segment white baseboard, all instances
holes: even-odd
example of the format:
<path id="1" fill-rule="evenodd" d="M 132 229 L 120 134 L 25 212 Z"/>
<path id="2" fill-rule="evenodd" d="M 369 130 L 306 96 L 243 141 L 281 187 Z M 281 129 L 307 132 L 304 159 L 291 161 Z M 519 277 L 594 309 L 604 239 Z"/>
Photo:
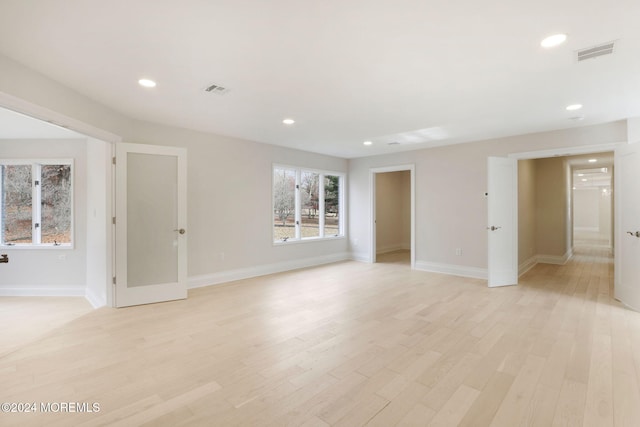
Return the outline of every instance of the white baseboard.
<path id="1" fill-rule="evenodd" d="M 562 256 L 548 255 L 536 255 L 537 263 L 551 264 L 558 265 L 562 265 L 566 264 L 573 254 L 571 249 Z"/>
<path id="2" fill-rule="evenodd" d="M 487 269 L 446 264 L 426 262 L 424 261 L 416 261 L 415 265 L 415 269 L 418 270 L 437 273 L 447 274 L 457 276 L 473 278 L 486 280 L 488 277 L 488 273 Z"/>
<path id="3" fill-rule="evenodd" d="M 87 288 L 84 296 L 92 306 L 94 308 L 98 308 L 102 307 L 106 305 L 106 298 L 103 297 L 96 294 L 91 290 Z"/>
<path id="4" fill-rule="evenodd" d="M 538 261 L 538 256 L 534 255 L 519 265 L 518 272 L 518 277 L 522 276 L 524 274 L 537 265 Z"/>
<path id="5" fill-rule="evenodd" d="M 85 297 L 85 286 L 58 286 L 36 285 L 0 285 L 0 296 L 53 296 L 76 297 Z"/>
<path id="6" fill-rule="evenodd" d="M 371 262 L 371 261 L 368 254 L 364 253 L 351 253 L 350 255 L 350 259 L 354 261 L 369 263 Z"/>
<path id="7" fill-rule="evenodd" d="M 325 256 L 308 258 L 252 267 L 230 270 L 203 275 L 189 277 L 187 287 L 190 289 L 220 284 L 233 281 L 293 270 L 348 260 L 352 259 L 351 255 L 347 252 Z"/>
<path id="8" fill-rule="evenodd" d="M 376 254 L 379 255 L 398 251 L 402 250 L 406 250 L 411 249 L 402 244 L 400 245 L 394 245 L 383 247 L 380 248 L 376 250 Z"/>

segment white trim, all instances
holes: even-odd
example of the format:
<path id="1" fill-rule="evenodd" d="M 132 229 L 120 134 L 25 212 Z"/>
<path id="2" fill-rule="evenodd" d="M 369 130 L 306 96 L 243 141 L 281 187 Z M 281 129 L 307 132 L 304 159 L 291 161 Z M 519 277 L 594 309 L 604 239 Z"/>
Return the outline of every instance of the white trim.
<path id="1" fill-rule="evenodd" d="M 346 238 L 346 225 L 348 214 L 346 210 L 346 200 L 347 172 L 339 172 L 287 165 L 276 163 L 272 163 L 271 174 L 271 209 L 269 214 L 271 219 L 271 224 L 272 246 L 284 246 L 295 243 L 322 241 L 324 240 L 340 238 Z M 294 211 L 295 237 L 284 241 L 275 239 L 275 229 L 273 221 L 275 209 L 274 196 L 274 173 L 276 169 L 295 171 L 295 206 Z M 303 172 L 307 172 L 314 173 L 319 175 L 318 189 L 319 194 L 318 211 L 318 227 L 319 235 L 316 237 L 310 237 L 306 238 L 302 237 L 302 227 L 301 178 Z M 325 198 L 324 178 L 327 176 L 337 176 L 339 179 L 338 200 L 339 212 L 339 228 L 337 236 L 325 236 Z"/>
<path id="2" fill-rule="evenodd" d="M 558 265 L 565 265 L 569 260 L 572 256 L 572 250 L 570 250 L 562 256 L 550 255 L 544 255 L 544 254 L 536 256 L 537 263 L 551 264 Z"/>
<path id="3" fill-rule="evenodd" d="M 221 284 L 234 281 L 288 271 L 344 261 L 352 259 L 349 253 L 344 252 L 336 254 L 302 259 L 238 269 L 232 270 L 228 270 L 210 274 L 189 277 L 188 281 L 187 288 L 191 289 Z"/>
<path id="4" fill-rule="evenodd" d="M 87 300 L 92 306 L 94 308 L 99 308 L 104 306 L 108 303 L 107 302 L 105 298 L 97 295 L 93 291 L 88 288 L 87 288 L 84 296 Z"/>
<path id="5" fill-rule="evenodd" d="M 6 108 L 25 115 L 77 132 L 83 135 L 95 138 L 107 142 L 118 142 L 122 141 L 122 137 L 112 133 L 93 126 L 68 116 L 58 113 L 54 111 L 6 93 L 0 91 L 0 107 Z"/>
<path id="6" fill-rule="evenodd" d="M 402 250 L 411 250 L 409 249 L 411 248 L 406 245 L 400 244 L 396 244 L 398 245 L 391 245 L 384 247 L 381 248 L 376 251 L 377 255 L 385 254 Z"/>
<path id="7" fill-rule="evenodd" d="M 529 258 L 519 265 L 518 270 L 518 274 L 519 278 L 521 276 L 530 270 L 538 264 L 537 256 L 535 255 Z"/>
<path id="8" fill-rule="evenodd" d="M 624 142 L 618 142 L 616 143 L 610 143 L 589 145 L 583 146 L 559 148 L 535 151 L 511 153 L 506 157 L 520 160 L 531 159 L 536 159 L 552 157 L 567 156 L 596 153 L 610 151 L 614 151 L 616 147 L 628 143 Z"/>
<path id="9" fill-rule="evenodd" d="M 376 248 L 376 184 L 375 175 L 379 173 L 393 172 L 410 171 L 410 175 L 411 217 L 411 241 L 410 245 L 411 257 L 411 268 L 416 269 L 415 215 L 415 191 L 416 187 L 415 182 L 415 164 L 405 164 L 392 166 L 373 168 L 369 168 L 370 208 L 370 241 L 369 256 L 367 262 L 372 263 L 376 262 L 377 249 Z"/>
<path id="10" fill-rule="evenodd" d="M 0 296 L 6 297 L 7 296 L 42 296 L 85 297 L 85 286 L 58 286 L 36 285 L 0 285 Z"/>
<path id="11" fill-rule="evenodd" d="M 487 280 L 488 276 L 488 271 L 487 269 L 448 264 L 436 263 L 421 261 L 416 261 L 415 269 L 421 271 L 451 275 L 471 278 Z"/>
<path id="12" fill-rule="evenodd" d="M 352 252 L 350 258 L 350 259 L 354 261 L 359 262 L 371 263 L 371 261 L 369 257 L 366 253 L 356 253 Z"/>

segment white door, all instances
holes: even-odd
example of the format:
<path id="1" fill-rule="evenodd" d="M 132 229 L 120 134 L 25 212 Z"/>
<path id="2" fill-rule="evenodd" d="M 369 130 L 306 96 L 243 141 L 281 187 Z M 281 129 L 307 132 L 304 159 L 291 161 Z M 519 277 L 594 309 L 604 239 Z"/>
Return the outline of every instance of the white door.
<path id="1" fill-rule="evenodd" d="M 636 310 L 640 310 L 640 143 L 635 143 L 616 148 L 614 168 L 615 180 L 615 213 L 616 217 L 615 226 L 615 298 L 619 300 L 626 305 Z"/>
<path id="2" fill-rule="evenodd" d="M 488 157 L 488 224 L 487 228 L 488 236 L 488 286 L 493 287 L 517 284 L 518 276 L 517 212 L 517 189 L 518 185 L 517 160 L 508 158 Z"/>
<path id="3" fill-rule="evenodd" d="M 145 304 L 186 298 L 187 258 L 186 209 L 186 150 L 182 148 L 122 143 L 116 145 L 116 230 L 115 301 L 117 307 Z"/>

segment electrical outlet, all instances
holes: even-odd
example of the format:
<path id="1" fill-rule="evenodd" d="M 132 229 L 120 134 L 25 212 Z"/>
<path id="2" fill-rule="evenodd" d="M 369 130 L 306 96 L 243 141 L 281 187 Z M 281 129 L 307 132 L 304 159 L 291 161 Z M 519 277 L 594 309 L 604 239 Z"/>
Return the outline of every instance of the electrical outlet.
<path id="1" fill-rule="evenodd" d="M 462 249 L 461 248 L 457 248 L 455 249 L 455 253 L 457 256 L 461 256 L 462 252 Z"/>
<path id="2" fill-rule="evenodd" d="M 225 258 L 225 254 L 224 252 L 220 252 L 219 257 L 222 262 Z"/>
<path id="3" fill-rule="evenodd" d="M 58 259 L 61 261 L 65 261 L 66 259 L 66 255 L 64 254 L 60 254 L 59 256 L 58 254 Z"/>

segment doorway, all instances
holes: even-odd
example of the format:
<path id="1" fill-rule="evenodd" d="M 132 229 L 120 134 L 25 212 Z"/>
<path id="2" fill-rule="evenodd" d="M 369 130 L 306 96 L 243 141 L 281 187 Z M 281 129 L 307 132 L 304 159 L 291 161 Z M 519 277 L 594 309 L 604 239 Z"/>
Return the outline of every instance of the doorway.
<path id="1" fill-rule="evenodd" d="M 371 246 L 370 259 L 372 263 L 380 262 L 410 265 L 413 269 L 415 265 L 415 222 L 414 218 L 415 206 L 415 186 L 414 165 L 403 165 L 391 167 L 371 169 L 370 175 L 371 185 Z"/>
<path id="2" fill-rule="evenodd" d="M 610 255 L 613 238 L 612 203 L 612 186 L 613 156 L 612 152 L 599 152 L 582 155 L 551 156 L 520 160 L 518 166 L 518 267 L 520 276 L 538 263 L 564 265 L 576 254 L 580 255 L 585 253 L 585 244 L 589 245 L 598 242 L 599 248 L 608 250 Z"/>
<path id="3" fill-rule="evenodd" d="M 612 182 L 613 156 L 611 155 L 605 159 L 593 157 L 597 162 L 586 164 L 580 163 L 572 165 L 573 247 L 595 247 L 607 249 L 611 249 L 613 245 L 613 189 Z"/>

